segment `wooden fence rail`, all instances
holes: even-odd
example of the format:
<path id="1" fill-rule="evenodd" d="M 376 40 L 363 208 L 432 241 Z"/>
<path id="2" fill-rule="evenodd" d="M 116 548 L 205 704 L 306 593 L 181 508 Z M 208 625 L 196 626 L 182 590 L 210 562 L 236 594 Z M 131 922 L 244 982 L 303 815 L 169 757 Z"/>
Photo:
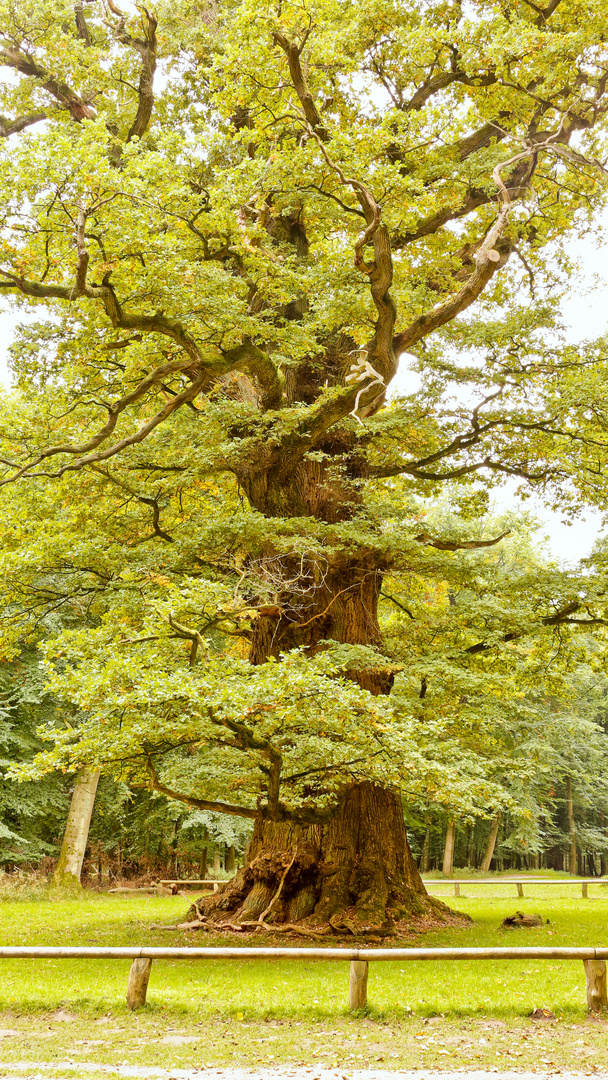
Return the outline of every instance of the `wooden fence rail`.
<path id="1" fill-rule="evenodd" d="M 523 885 L 581 885 L 582 898 L 588 898 L 588 884 L 601 884 L 608 885 L 608 879 L 599 877 L 586 879 L 577 877 L 556 879 L 532 878 L 527 877 L 523 878 L 510 877 L 510 878 L 438 879 L 422 879 L 428 892 L 436 885 L 444 885 L 451 886 L 454 891 L 454 896 L 460 896 L 460 885 L 515 885 L 519 898 L 524 896 Z M 161 879 L 160 884 L 164 886 L 186 886 L 194 888 L 211 887 L 215 891 L 226 882 L 222 880 L 204 879 L 197 880 L 191 879 Z"/>
<path id="2" fill-rule="evenodd" d="M 351 1011 L 367 1006 L 367 981 L 370 962 L 387 961 L 515 959 L 563 959 L 584 961 L 588 1009 L 595 1013 L 608 1009 L 606 970 L 608 948 L 576 947 L 542 947 L 410 948 L 339 948 L 183 947 L 11 946 L 0 946 L 0 958 L 64 959 L 71 958 L 112 959 L 132 959 L 127 988 L 127 1005 L 133 1010 L 144 1005 L 153 960 L 168 959 L 208 960 L 213 959 L 263 959 L 330 960 L 350 963 L 349 1004 Z"/>
<path id="3" fill-rule="evenodd" d="M 565 878 L 561 879 L 505 878 L 473 879 L 422 879 L 428 892 L 433 885 L 448 885 L 453 887 L 455 896 L 460 896 L 460 885 L 515 885 L 519 898 L 524 896 L 523 885 L 566 885 L 579 884 L 581 888 L 583 898 L 588 898 L 588 884 L 599 884 L 608 885 L 608 878 L 580 878 L 574 877 L 570 879 Z"/>

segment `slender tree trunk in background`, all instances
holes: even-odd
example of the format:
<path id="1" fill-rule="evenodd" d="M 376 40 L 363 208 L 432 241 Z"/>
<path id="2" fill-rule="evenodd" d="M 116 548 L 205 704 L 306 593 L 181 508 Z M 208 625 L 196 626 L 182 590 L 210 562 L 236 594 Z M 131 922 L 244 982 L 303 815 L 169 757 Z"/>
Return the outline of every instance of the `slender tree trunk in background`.
<path id="1" fill-rule="evenodd" d="M 475 870 L 475 830 L 474 826 L 470 826 L 468 834 L 467 853 L 467 866 Z"/>
<path id="2" fill-rule="evenodd" d="M 482 871 L 487 872 L 489 871 L 494 852 L 500 823 L 501 817 L 501 812 L 499 811 L 492 820 L 490 832 L 487 843 L 486 850 L 481 867 Z"/>
<path id="3" fill-rule="evenodd" d="M 577 857 L 576 826 L 573 808 L 573 797 L 572 780 L 569 775 L 566 780 L 567 809 L 570 838 L 569 872 L 575 876 L 577 873 Z"/>
<path id="4" fill-rule="evenodd" d="M 452 820 L 448 822 L 446 837 L 443 860 L 443 866 L 442 871 L 444 876 L 451 877 L 453 873 L 453 864 L 455 837 L 455 822 Z"/>
<path id="5" fill-rule="evenodd" d="M 199 863 L 199 876 L 201 880 L 205 879 L 207 871 L 207 849 L 203 848 L 200 856 Z"/>
<path id="6" fill-rule="evenodd" d="M 225 871 L 233 873 L 235 869 L 235 850 L 234 846 L 227 846 L 225 854 Z"/>
<path id="7" fill-rule="evenodd" d="M 170 862 L 171 868 L 170 873 L 173 878 L 178 878 L 178 853 L 177 853 L 179 829 L 180 828 L 178 819 L 174 824 L 174 829 L 171 844 L 171 851 Z"/>
<path id="8" fill-rule="evenodd" d="M 422 849 L 420 863 L 420 873 L 426 873 L 429 871 L 430 857 L 430 828 L 427 828 Z"/>
<path id="9" fill-rule="evenodd" d="M 219 848 L 216 845 L 214 852 L 214 874 L 216 875 L 220 872 L 221 868 L 221 861 Z"/>
<path id="10" fill-rule="evenodd" d="M 80 888 L 81 871 L 88 839 L 89 830 L 100 773 L 99 769 L 84 769 L 77 775 L 59 859 L 53 875 L 53 885 L 59 888 Z"/>

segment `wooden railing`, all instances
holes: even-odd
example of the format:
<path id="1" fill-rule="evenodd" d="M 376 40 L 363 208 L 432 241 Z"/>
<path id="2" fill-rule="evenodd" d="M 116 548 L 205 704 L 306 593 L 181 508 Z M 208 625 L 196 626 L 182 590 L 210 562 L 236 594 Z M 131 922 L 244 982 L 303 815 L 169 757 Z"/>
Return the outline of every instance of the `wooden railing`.
<path id="1" fill-rule="evenodd" d="M 422 879 L 428 892 L 436 885 L 447 885 L 453 887 L 454 896 L 460 896 L 460 885 L 493 885 L 512 884 L 516 886 L 518 897 L 524 897 L 523 885 L 565 885 L 580 884 L 583 898 L 588 898 L 588 884 L 608 884 L 608 878 L 542 878 L 518 877 L 496 878 L 484 878 L 462 879 L 442 878 Z M 203 879 L 199 880 L 185 879 L 161 879 L 160 884 L 164 886 L 178 885 L 198 888 L 211 887 L 214 892 L 218 890 L 219 886 L 227 882 L 221 880 Z"/>
<path id="2" fill-rule="evenodd" d="M 350 962 L 349 1006 L 352 1011 L 367 1006 L 367 986 L 369 963 L 383 961 L 522 959 L 577 960 L 584 962 L 588 1009 L 595 1013 L 608 1009 L 606 981 L 606 963 L 608 948 L 566 947 L 392 948 L 312 948 L 209 947 L 198 948 L 55 946 L 0 946 L 0 958 L 64 959 L 73 958 L 110 959 L 132 959 L 127 988 L 127 1005 L 131 1010 L 144 1006 L 153 959 L 207 960 L 212 959 L 275 959 L 337 961 Z"/>
<path id="3" fill-rule="evenodd" d="M 495 885 L 512 884 L 516 885 L 518 897 L 524 897 L 523 885 L 562 885 L 581 884 L 582 898 L 588 898 L 588 884 L 601 884 L 608 885 L 608 879 L 604 878 L 552 878 L 548 879 L 542 878 L 498 878 L 458 879 L 447 878 L 430 879 L 422 878 L 427 891 L 431 891 L 431 887 L 437 885 L 448 885 L 453 886 L 455 896 L 460 896 L 460 885 Z"/>

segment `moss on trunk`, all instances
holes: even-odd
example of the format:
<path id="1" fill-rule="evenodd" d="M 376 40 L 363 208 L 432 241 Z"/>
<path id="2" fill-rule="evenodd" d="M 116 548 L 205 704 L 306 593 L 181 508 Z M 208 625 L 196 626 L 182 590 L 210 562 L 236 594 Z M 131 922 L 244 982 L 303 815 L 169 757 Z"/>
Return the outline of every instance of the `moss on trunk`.
<path id="1" fill-rule="evenodd" d="M 431 914 L 439 918 L 450 909 L 427 894 L 407 841 L 400 798 L 396 792 L 368 783 L 353 785 L 344 796 L 332 821 L 327 826 L 303 826 L 257 820 L 245 865 L 217 894 L 201 898 L 191 910 L 192 918 L 198 913 L 218 926 L 244 925 L 251 930 L 255 924 L 280 927 L 296 924 L 325 933 L 385 936 Z"/>

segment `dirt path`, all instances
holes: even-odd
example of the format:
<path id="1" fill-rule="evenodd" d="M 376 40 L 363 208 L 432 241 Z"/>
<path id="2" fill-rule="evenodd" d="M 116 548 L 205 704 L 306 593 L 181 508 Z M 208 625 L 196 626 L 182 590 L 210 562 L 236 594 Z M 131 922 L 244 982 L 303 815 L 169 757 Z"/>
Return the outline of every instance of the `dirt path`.
<path id="1" fill-rule="evenodd" d="M 608 1062 L 605 1070 L 594 1068 L 587 1071 L 537 1070 L 527 1071 L 467 1070 L 463 1067 L 457 1070 L 426 1070 L 393 1071 L 376 1069 L 362 1070 L 325 1069 L 298 1066 L 253 1070 L 234 1068 L 163 1069 L 140 1066 L 116 1065 L 68 1061 L 51 1063 L 35 1062 L 15 1062 L 3 1064 L 0 1060 L 0 1075 L 3 1080 L 47 1080 L 73 1080 L 79 1075 L 117 1076 L 145 1080 L 235 1080 L 435 1080 L 535 1080 L 547 1080 L 558 1075 L 563 1080 L 576 1080 L 588 1076 L 604 1077 L 608 1075 Z"/>

